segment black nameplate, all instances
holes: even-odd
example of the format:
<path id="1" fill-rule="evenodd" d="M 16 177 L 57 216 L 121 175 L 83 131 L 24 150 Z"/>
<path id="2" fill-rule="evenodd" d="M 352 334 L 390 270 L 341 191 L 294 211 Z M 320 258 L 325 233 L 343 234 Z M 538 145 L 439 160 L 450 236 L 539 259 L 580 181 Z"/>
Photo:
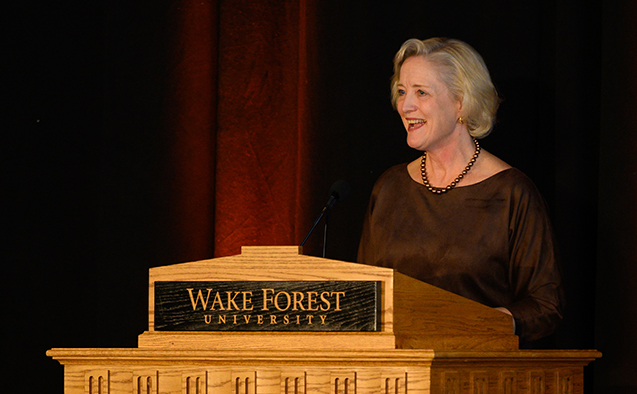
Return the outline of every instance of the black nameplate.
<path id="1" fill-rule="evenodd" d="M 154 327 L 156 331 L 310 331 L 365 332 L 380 331 L 380 282 L 374 281 L 230 281 L 217 282 L 185 281 L 156 281 L 155 286 L 155 312 Z"/>

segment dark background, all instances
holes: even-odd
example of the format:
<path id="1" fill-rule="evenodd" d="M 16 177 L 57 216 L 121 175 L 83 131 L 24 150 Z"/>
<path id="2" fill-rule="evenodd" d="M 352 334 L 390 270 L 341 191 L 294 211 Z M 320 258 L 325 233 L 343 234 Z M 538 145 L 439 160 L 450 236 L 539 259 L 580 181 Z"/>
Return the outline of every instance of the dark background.
<path id="1" fill-rule="evenodd" d="M 414 2 L 311 2 L 315 29 L 310 41 L 316 74 L 311 85 L 313 130 L 317 130 L 312 159 L 313 197 L 306 211 L 318 214 L 333 180 L 346 178 L 353 187 L 352 196 L 332 210 L 327 257 L 354 261 L 366 202 L 375 179 L 391 165 L 412 160 L 419 154 L 406 148 L 402 126 L 388 99 L 393 55 L 403 41 L 412 37 L 450 36 L 467 41 L 481 53 L 504 100 L 495 130 L 481 145 L 533 178 L 550 206 L 562 254 L 568 307 L 559 332 L 537 346 L 570 349 L 599 349 L 604 355 L 585 370 L 587 393 L 637 393 L 636 293 L 637 179 L 637 28 L 637 4 L 633 1 L 603 2 L 535 1 L 470 1 Z M 3 328 L 13 382 L 32 391 L 63 392 L 63 368 L 44 354 L 52 347 L 137 347 L 137 336 L 147 328 L 147 271 L 150 267 L 213 257 L 213 253 L 187 254 L 174 239 L 177 235 L 169 214 L 173 176 L 170 170 L 172 135 L 165 117 L 166 96 L 172 94 L 169 83 L 170 45 L 176 35 L 170 17 L 179 7 L 179 1 L 76 1 L 46 2 L 41 0 L 7 6 L 2 13 L 2 152 L 3 236 L 2 256 L 4 301 Z M 213 3 L 228 14 L 233 2 Z M 318 250 L 316 233 L 307 249 L 313 254 Z"/>

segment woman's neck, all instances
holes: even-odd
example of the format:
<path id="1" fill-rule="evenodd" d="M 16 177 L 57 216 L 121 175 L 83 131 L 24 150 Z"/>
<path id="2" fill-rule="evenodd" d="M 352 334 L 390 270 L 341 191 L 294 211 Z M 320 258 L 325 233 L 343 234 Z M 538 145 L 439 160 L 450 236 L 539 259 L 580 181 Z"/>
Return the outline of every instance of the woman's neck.
<path id="1" fill-rule="evenodd" d="M 444 187 L 451 183 L 465 168 L 475 153 L 476 147 L 472 137 L 467 132 L 441 146 L 427 151 L 426 158 L 426 170 L 428 179 L 431 184 L 437 187 Z"/>

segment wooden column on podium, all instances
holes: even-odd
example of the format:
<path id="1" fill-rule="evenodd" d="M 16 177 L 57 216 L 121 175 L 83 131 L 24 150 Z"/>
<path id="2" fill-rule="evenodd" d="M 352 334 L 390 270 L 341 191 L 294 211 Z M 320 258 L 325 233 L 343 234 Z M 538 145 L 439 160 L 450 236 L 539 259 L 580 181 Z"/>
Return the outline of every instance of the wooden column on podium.
<path id="1" fill-rule="evenodd" d="M 149 329 L 140 335 L 137 349 L 50 349 L 47 354 L 65 366 L 65 394 L 258 394 L 275 393 L 364 394 L 368 393 L 399 394 L 423 393 L 574 394 L 583 393 L 583 367 L 602 354 L 593 350 L 519 350 L 517 337 L 511 333 L 511 317 L 495 310 L 387 269 L 301 255 L 299 247 L 243 247 L 240 255 L 155 268 L 149 271 Z M 380 283 L 380 320 L 376 332 L 270 331 L 171 331 L 155 330 L 155 283 L 171 281 L 195 282 L 294 281 L 374 281 Z"/>

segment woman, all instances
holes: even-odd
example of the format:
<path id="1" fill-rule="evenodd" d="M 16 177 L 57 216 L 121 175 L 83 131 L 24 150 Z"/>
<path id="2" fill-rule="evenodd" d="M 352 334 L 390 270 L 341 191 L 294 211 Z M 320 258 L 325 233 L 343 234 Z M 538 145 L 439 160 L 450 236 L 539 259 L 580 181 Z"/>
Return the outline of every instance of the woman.
<path id="1" fill-rule="evenodd" d="M 392 167 L 379 178 L 372 193 L 359 249 L 358 262 L 393 268 L 407 275 L 513 315 L 515 332 L 524 341 L 536 340 L 552 333 L 561 320 L 563 304 L 561 281 L 551 227 L 543 200 L 534 185 L 524 174 L 481 148 L 477 140 L 491 131 L 500 101 L 481 56 L 463 41 L 433 37 L 424 41 L 413 39 L 406 41 L 395 56 L 392 83 L 392 101 L 403 121 L 409 146 L 423 152 L 422 156 L 410 163 Z"/>

